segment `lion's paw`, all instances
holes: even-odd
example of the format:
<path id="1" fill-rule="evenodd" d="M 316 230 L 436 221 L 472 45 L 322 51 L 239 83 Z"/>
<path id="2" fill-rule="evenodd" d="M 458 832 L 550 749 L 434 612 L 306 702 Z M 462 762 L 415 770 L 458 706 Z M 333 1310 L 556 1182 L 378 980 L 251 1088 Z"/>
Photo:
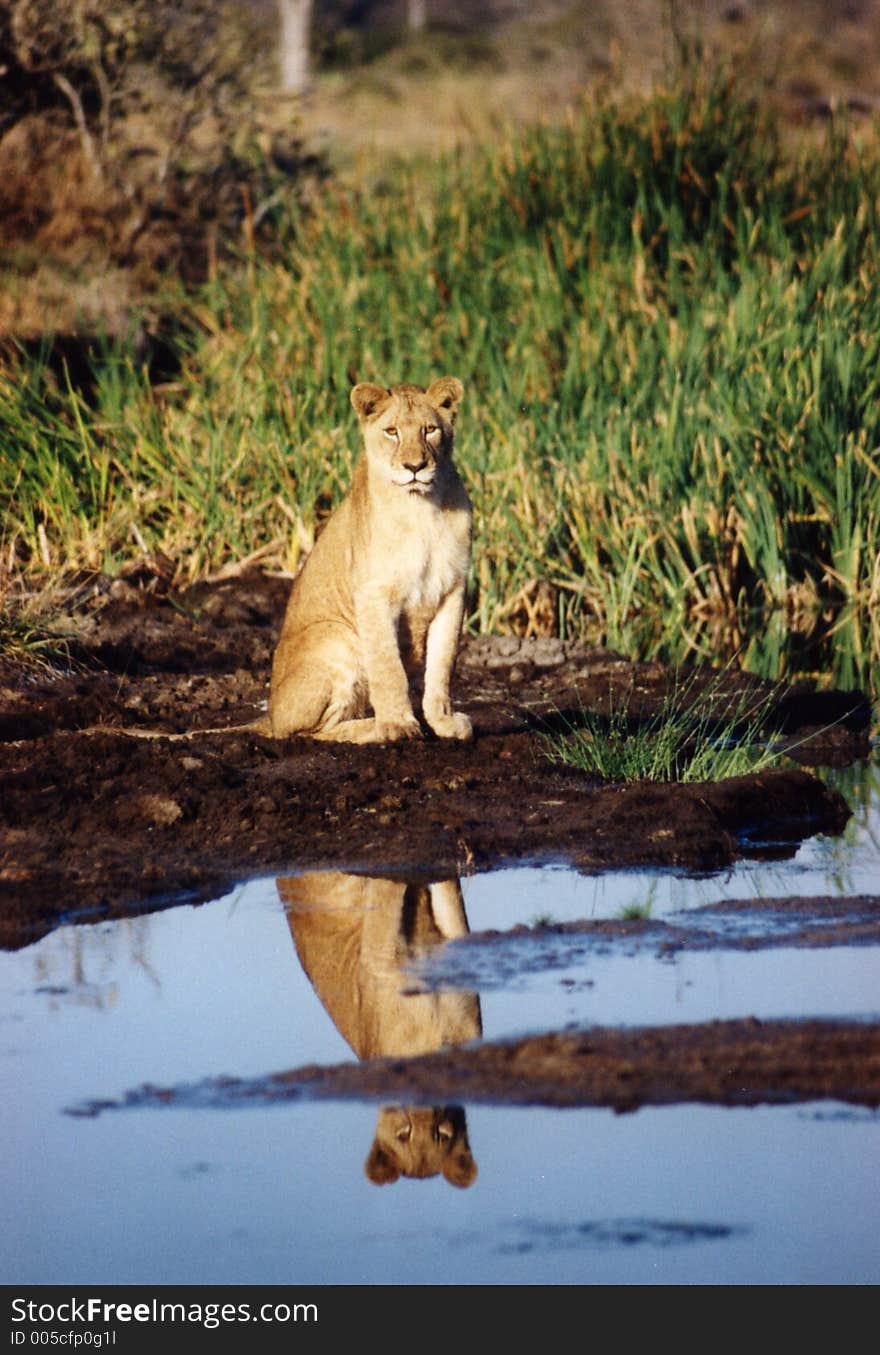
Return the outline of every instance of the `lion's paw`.
<path id="1" fill-rule="evenodd" d="M 423 730 L 414 716 L 399 720 L 376 720 L 376 731 L 377 741 L 382 742 L 400 741 L 407 739 L 423 739 Z"/>
<path id="2" fill-rule="evenodd" d="M 428 721 L 436 735 L 441 738 L 454 739 L 465 741 L 472 739 L 473 735 L 473 728 L 469 717 L 459 711 L 446 715 L 438 716 Z"/>

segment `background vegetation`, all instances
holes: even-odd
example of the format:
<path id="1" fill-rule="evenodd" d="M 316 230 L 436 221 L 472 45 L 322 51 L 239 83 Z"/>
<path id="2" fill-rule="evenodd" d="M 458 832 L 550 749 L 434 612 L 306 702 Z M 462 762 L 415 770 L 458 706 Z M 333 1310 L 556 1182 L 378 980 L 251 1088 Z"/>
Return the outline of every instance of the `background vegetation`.
<path id="1" fill-rule="evenodd" d="M 274 96 L 270 11 L 233 0 L 21 0 L 3 0 L 0 11 L 0 333 L 26 338 L 98 327 L 121 337 L 134 309 L 155 306 L 157 284 L 166 277 L 188 284 L 204 279 L 213 259 L 254 225 L 261 202 L 283 182 L 306 178 L 311 161 Z"/>
<path id="2" fill-rule="evenodd" d="M 775 676 L 798 668 L 797 646 L 810 635 L 837 629 L 834 677 L 857 682 L 880 654 L 880 263 L 880 155 L 874 134 L 856 135 L 841 108 L 817 134 L 791 140 L 774 105 L 732 71 L 679 43 L 679 62 L 664 82 L 620 96 L 621 80 L 585 93 L 564 120 L 497 131 L 492 139 L 432 156 L 413 154 L 329 179 L 308 196 L 267 187 L 258 223 L 269 249 L 245 228 L 234 261 L 209 260 L 204 276 L 175 298 L 162 381 L 125 334 L 93 343 L 87 376 L 77 380 L 45 350 L 11 346 L 0 370 L 0 547 L 6 579 L 34 589 L 74 570 L 116 571 L 131 558 L 166 558 L 180 583 L 247 561 L 293 572 L 347 483 L 357 443 L 347 394 L 356 379 L 424 381 L 448 370 L 466 383 L 458 456 L 477 510 L 470 624 L 474 629 L 583 636 L 638 654 L 722 656 L 736 650 Z"/>

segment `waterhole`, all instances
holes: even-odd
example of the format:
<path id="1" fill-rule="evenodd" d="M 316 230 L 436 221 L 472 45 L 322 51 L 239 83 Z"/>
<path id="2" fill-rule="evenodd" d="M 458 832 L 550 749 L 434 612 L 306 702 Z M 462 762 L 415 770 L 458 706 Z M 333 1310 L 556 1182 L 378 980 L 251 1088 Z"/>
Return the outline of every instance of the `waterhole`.
<path id="1" fill-rule="evenodd" d="M 498 1041 L 537 1031 L 700 1022 L 739 1017 L 843 1017 L 876 1022 L 880 1011 L 880 949 L 863 928 L 852 941 L 836 924 L 870 922 L 880 889 L 880 796 L 876 763 L 847 773 L 853 818 L 839 839 L 811 838 L 785 859 L 753 858 L 712 877 L 650 872 L 579 875 L 562 867 L 513 869 L 442 882 L 366 881 L 342 869 L 317 879 L 253 879 L 211 904 L 179 906 L 113 923 L 62 927 L 21 951 L 0 953 L 0 1057 L 5 1087 L 0 1187 L 7 1202 L 0 1254 L 3 1275 L 22 1284 L 674 1284 L 878 1283 L 880 1204 L 874 1185 L 880 1140 L 880 1113 L 866 1106 L 824 1100 L 747 1108 L 684 1103 L 617 1114 L 605 1108 L 564 1109 L 481 1104 L 390 1109 L 371 1100 L 224 1101 L 227 1082 L 368 1057 L 398 1040 L 413 1053 L 437 1040 Z M 405 1142 L 414 1173 L 395 1176 L 382 1143 Z M 628 920 L 657 925 L 590 932 L 576 924 Z M 350 949 L 358 945 L 358 999 L 352 1001 Z M 138 1099 L 144 1085 L 164 1095 Z"/>

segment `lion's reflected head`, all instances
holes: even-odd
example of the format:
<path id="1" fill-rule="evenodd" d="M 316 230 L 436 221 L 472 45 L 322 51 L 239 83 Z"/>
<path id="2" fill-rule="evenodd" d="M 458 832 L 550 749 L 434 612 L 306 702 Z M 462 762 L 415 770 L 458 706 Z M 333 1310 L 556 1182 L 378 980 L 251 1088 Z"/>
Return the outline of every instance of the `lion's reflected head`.
<path id="1" fill-rule="evenodd" d="M 378 1185 L 394 1183 L 402 1176 L 414 1179 L 423 1179 L 442 1174 L 450 1184 L 462 1188 L 470 1186 L 477 1177 L 477 1167 L 469 1147 L 464 1109 L 458 1106 L 432 1107 L 395 1105 L 381 1109 L 373 1143 L 365 1164 L 365 1172 L 369 1180 Z"/>

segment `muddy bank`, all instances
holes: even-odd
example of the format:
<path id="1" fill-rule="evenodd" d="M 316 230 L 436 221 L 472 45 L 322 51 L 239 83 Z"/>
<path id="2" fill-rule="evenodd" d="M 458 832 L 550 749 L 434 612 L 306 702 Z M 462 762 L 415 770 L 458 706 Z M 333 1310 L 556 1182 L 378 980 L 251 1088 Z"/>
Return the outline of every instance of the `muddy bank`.
<path id="1" fill-rule="evenodd" d="M 827 1099 L 874 1107 L 880 1105 L 880 1029 L 875 1025 L 834 1021 L 764 1022 L 754 1019 L 620 1030 L 601 1028 L 538 1035 L 509 1043 L 486 1043 L 471 1049 L 449 1049 L 411 1059 L 374 1059 L 366 1063 L 296 1069 L 253 1080 L 217 1079 L 175 1087 L 146 1086 L 129 1091 L 120 1101 L 94 1101 L 67 1109 L 76 1116 L 95 1116 L 105 1111 L 147 1106 L 220 1109 L 295 1100 L 306 1097 L 367 1098 L 414 1103 L 495 1103 L 565 1107 L 606 1106 L 623 1113 L 644 1106 L 693 1101 L 734 1106 L 794 1103 Z"/>
<path id="2" fill-rule="evenodd" d="M 498 975 L 532 973 L 557 967 L 562 956 L 566 965 L 588 960 L 591 955 L 619 954 L 626 956 L 650 954 L 666 960 L 685 952 L 762 951 L 781 947 L 802 949 L 880 945 L 880 895 L 823 896 L 734 899 L 680 910 L 674 920 L 656 920 L 648 917 L 588 919 L 528 925 L 520 923 L 503 930 L 471 931 L 465 941 L 453 941 L 419 967 L 414 979 L 425 990 L 445 984 L 459 989 L 482 988 L 484 959 L 497 982 Z"/>
<path id="3" fill-rule="evenodd" d="M 270 739 L 241 731 L 182 740 L 128 738 L 122 728 L 172 733 L 251 720 L 263 707 L 271 657 L 289 583 L 257 574 L 171 593 L 159 574 L 148 572 L 111 583 L 103 578 L 82 581 L 68 595 L 69 659 L 65 670 L 5 668 L 0 674 L 0 946 L 25 945 L 63 920 L 94 920 L 215 895 L 245 877 L 343 864 L 351 870 L 437 879 L 509 863 L 565 860 L 584 871 L 646 864 L 715 870 L 744 854 L 786 856 L 808 833 L 842 831 L 849 807 L 804 766 L 701 785 L 604 785 L 543 757 L 539 733 L 587 708 L 655 710 L 669 689 L 670 675 L 657 663 L 634 663 L 613 652 L 553 641 L 484 636 L 465 641 L 457 669 L 456 698 L 476 726 L 473 745 L 426 740 L 375 748 Z M 779 693 L 774 721 L 797 745 L 795 757 L 815 764 L 850 761 L 868 753 L 869 706 L 862 694 L 797 687 Z M 724 682 L 755 681 L 730 673 Z"/>

